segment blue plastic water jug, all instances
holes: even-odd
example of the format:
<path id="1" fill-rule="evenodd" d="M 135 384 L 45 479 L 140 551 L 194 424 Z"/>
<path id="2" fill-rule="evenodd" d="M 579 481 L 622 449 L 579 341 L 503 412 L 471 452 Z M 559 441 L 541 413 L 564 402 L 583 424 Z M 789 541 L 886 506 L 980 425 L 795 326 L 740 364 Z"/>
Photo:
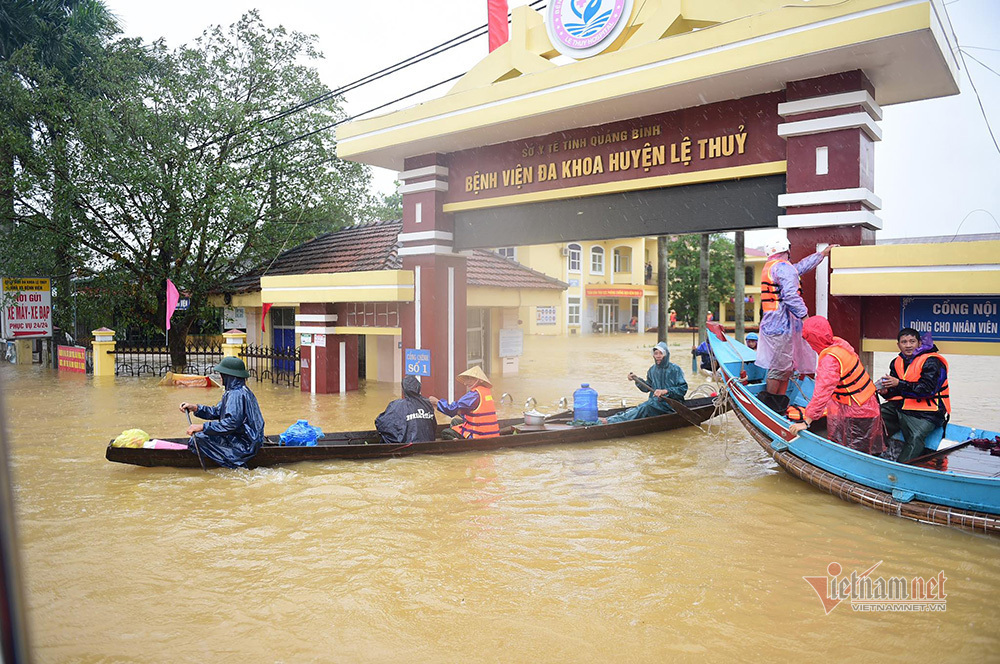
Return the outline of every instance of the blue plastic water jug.
<path id="1" fill-rule="evenodd" d="M 578 421 L 590 422 L 594 422 L 598 420 L 598 409 L 597 402 L 598 394 L 595 389 L 590 388 L 588 383 L 583 383 L 580 389 L 576 390 L 573 395 L 574 411 L 574 419 Z"/>

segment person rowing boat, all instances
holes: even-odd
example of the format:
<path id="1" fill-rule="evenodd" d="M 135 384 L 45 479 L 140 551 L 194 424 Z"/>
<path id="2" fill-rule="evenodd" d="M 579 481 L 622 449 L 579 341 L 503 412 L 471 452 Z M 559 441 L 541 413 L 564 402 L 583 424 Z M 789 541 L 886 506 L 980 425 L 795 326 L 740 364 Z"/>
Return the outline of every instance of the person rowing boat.
<path id="1" fill-rule="evenodd" d="M 190 437 L 189 450 L 207 458 L 221 466 L 229 468 L 245 467 L 247 462 L 256 455 L 264 441 L 264 421 L 256 398 L 244 381 L 249 375 L 242 360 L 237 357 L 225 357 L 215 368 L 222 377 L 225 391 L 219 404 L 215 407 L 184 402 L 179 405 L 181 411 L 209 421 L 201 424 L 191 424 L 186 431 Z"/>
<path id="2" fill-rule="evenodd" d="M 670 354 L 665 342 L 659 342 L 652 349 L 654 363 L 648 371 L 645 381 L 636 381 L 637 376 L 629 371 L 628 379 L 636 382 L 637 389 L 650 395 L 646 402 L 606 419 L 609 424 L 666 414 L 674 412 L 673 408 L 660 397 L 666 397 L 679 401 L 684 400 L 688 387 L 681 368 L 669 361 Z"/>

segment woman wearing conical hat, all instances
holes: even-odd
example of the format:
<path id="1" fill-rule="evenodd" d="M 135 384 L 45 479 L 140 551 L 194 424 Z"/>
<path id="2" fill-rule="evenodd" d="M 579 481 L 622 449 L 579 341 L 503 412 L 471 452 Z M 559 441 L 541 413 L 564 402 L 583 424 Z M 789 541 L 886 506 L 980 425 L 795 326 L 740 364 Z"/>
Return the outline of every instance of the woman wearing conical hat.
<path id="1" fill-rule="evenodd" d="M 448 402 L 432 396 L 429 398 L 439 411 L 451 417 L 461 416 L 465 421 L 443 431 L 444 437 L 476 438 L 495 437 L 499 435 L 498 420 L 492 394 L 492 383 L 480 367 L 474 366 L 456 377 L 469 390 L 455 402 Z"/>

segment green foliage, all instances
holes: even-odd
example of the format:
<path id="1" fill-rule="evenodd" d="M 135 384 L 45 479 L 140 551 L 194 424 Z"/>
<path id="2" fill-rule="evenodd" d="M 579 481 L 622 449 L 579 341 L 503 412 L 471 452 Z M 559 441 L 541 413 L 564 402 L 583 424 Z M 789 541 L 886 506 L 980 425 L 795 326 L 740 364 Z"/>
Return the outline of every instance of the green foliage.
<path id="1" fill-rule="evenodd" d="M 669 248 L 670 267 L 669 274 L 669 287 L 670 307 L 677 312 L 678 320 L 694 324 L 697 320 L 700 273 L 700 235 L 685 235 L 670 243 Z M 733 296 L 734 286 L 734 242 L 724 234 L 712 234 L 709 254 L 710 259 L 709 278 L 709 310 L 713 311 L 721 300 L 729 301 Z"/>
<path id="2" fill-rule="evenodd" d="M 369 216 L 371 210 L 389 204 L 369 197 L 369 171 L 361 165 L 337 160 L 333 131 L 318 132 L 277 149 L 269 148 L 344 118 L 337 98 L 289 115 L 280 112 L 328 91 L 307 61 L 321 57 L 315 47 L 315 37 L 264 26 L 256 12 L 249 12 L 227 30 L 213 26 L 192 45 L 170 50 L 162 40 L 149 45 L 129 38 L 111 43 L 75 68 L 72 80 L 54 76 L 45 64 L 30 58 L 11 64 L 12 74 L 0 84 L 33 123 L 31 132 L 8 131 L 9 144 L 17 146 L 19 176 L 15 196 L 15 227 L 7 231 L 19 241 L 64 246 L 72 267 L 101 275 L 101 286 L 88 292 L 114 299 L 121 324 L 163 330 L 165 282 L 168 278 L 192 297 L 192 309 L 175 313 L 171 337 L 181 336 L 205 310 L 209 291 L 301 241 Z M 30 266 L 29 256 L 21 256 L 19 274 Z"/>

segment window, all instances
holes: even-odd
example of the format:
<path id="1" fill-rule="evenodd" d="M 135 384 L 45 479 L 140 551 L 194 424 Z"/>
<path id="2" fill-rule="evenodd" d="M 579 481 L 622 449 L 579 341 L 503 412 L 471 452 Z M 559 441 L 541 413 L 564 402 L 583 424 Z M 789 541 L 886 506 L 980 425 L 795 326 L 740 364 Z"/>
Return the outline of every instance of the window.
<path id="1" fill-rule="evenodd" d="M 639 314 L 639 298 L 632 298 L 631 303 L 631 317 L 638 318 Z"/>
<path id="2" fill-rule="evenodd" d="M 582 252 L 580 244 L 570 244 L 568 247 L 568 272 L 581 272 L 581 254 Z"/>
<path id="3" fill-rule="evenodd" d="M 614 272 L 631 272 L 631 249 L 621 249 L 617 248 L 613 250 Z"/>
<path id="4" fill-rule="evenodd" d="M 570 326 L 579 326 L 581 318 L 581 298 L 577 297 L 569 297 L 567 300 L 567 324 Z"/>
<path id="5" fill-rule="evenodd" d="M 591 251 L 591 273 L 600 275 L 604 274 L 604 249 L 599 246 L 594 246 Z"/>
<path id="6" fill-rule="evenodd" d="M 745 285 L 754 285 L 754 267 L 745 267 Z"/>
<path id="7" fill-rule="evenodd" d="M 502 256 L 511 260 L 516 260 L 516 247 L 503 247 L 497 249 L 496 252 L 498 255 Z"/>

